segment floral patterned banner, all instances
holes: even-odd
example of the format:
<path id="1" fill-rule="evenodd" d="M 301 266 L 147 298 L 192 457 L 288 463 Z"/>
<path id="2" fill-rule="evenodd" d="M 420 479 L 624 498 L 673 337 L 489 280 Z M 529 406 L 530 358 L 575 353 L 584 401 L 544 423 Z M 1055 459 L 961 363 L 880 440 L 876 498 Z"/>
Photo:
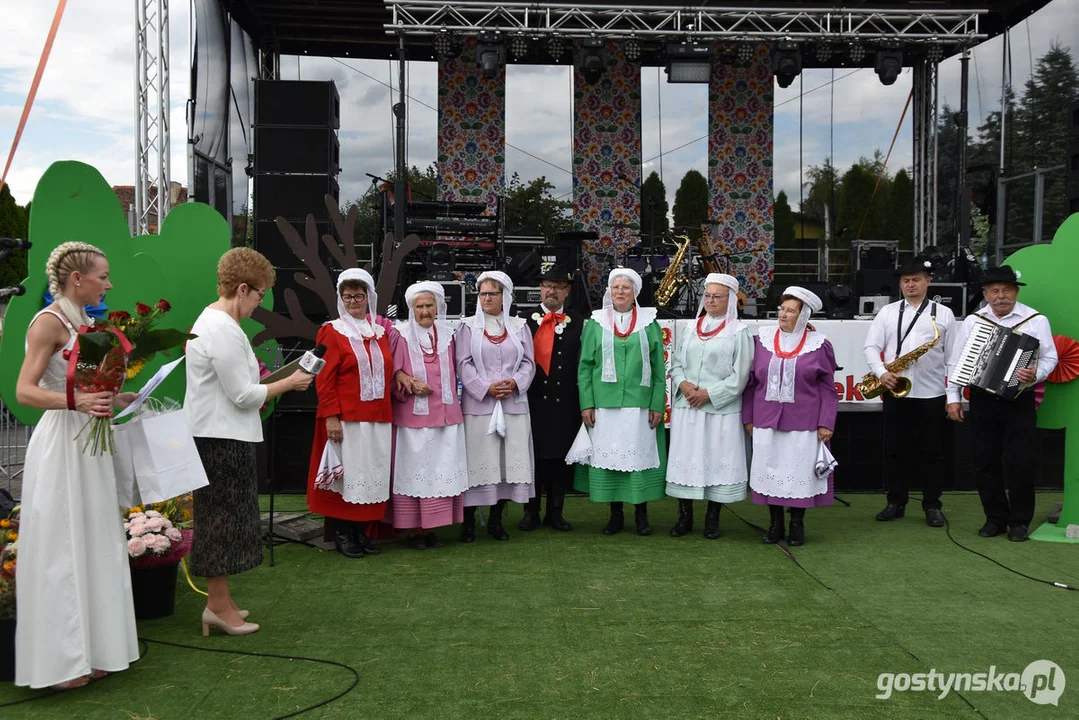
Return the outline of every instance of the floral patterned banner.
<path id="1" fill-rule="evenodd" d="M 709 164 L 710 214 L 715 223 L 712 238 L 717 256 L 729 256 L 729 272 L 738 278 L 744 292 L 751 297 L 764 297 L 773 280 L 774 270 L 773 173 L 774 93 L 768 45 L 760 45 L 748 67 L 737 67 L 724 63 L 716 63 L 709 89 Z"/>
<path id="2" fill-rule="evenodd" d="M 637 242 L 640 218 L 641 114 L 640 65 L 625 58 L 618 45 L 608 41 L 605 50 L 607 67 L 599 82 L 593 85 L 587 85 L 578 69 L 574 71 L 574 117 L 573 178 L 575 227 L 580 230 L 594 230 L 600 235 L 598 240 L 584 243 L 582 262 L 586 283 L 594 295 L 605 286 L 606 272 L 621 261 L 626 250 Z"/>
<path id="3" fill-rule="evenodd" d="M 438 139 L 439 195 L 441 199 L 477 202 L 486 201 L 490 212 L 495 212 L 498 198 L 505 186 L 505 67 L 501 68 L 496 78 L 486 78 L 475 61 L 475 38 L 470 38 L 458 57 L 440 59 L 438 67 L 439 94 L 438 113 Z"/>

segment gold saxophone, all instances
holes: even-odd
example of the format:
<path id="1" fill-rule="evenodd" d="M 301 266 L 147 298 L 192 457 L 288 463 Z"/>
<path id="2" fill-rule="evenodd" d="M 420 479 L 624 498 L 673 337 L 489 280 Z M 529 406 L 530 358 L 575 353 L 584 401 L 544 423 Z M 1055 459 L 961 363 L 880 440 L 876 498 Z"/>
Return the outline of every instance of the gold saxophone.
<path id="1" fill-rule="evenodd" d="M 664 307 L 668 305 L 680 288 L 688 282 L 688 278 L 680 270 L 691 239 L 685 235 L 677 235 L 675 239 L 684 240 L 671 261 L 660 284 L 655 293 L 655 299 L 658 306 Z"/>
<path id="2" fill-rule="evenodd" d="M 912 388 L 912 382 L 907 378 L 898 376 L 895 388 L 889 391 L 874 374 L 871 372 L 866 374 L 856 388 L 866 399 L 872 399 L 888 391 L 894 398 L 902 398 L 907 396 Z M 918 359 L 932 348 L 940 339 L 939 326 L 931 319 L 935 334 L 933 339 L 905 354 L 884 365 L 886 371 L 895 374 L 907 369 L 913 365 Z"/>

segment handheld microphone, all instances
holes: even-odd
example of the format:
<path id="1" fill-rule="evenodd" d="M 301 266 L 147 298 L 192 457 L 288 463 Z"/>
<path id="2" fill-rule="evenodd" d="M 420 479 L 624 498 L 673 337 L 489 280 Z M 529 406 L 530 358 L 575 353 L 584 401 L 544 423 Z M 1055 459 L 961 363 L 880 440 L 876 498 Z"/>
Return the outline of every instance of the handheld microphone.
<path id="1" fill-rule="evenodd" d="M 306 352 L 299 361 L 299 366 L 301 370 L 310 375 L 317 375 L 323 368 L 325 364 L 323 357 L 327 349 L 326 345 L 320 343 L 312 350 Z"/>
<path id="2" fill-rule="evenodd" d="M 25 287 L 22 285 L 16 285 L 7 287 L 0 288 L 0 298 L 4 298 L 12 296 L 21 296 L 25 294 Z"/>
<path id="3" fill-rule="evenodd" d="M 25 240 L 21 239 L 2 237 L 0 237 L 0 248 L 5 249 L 31 249 L 31 243 Z"/>

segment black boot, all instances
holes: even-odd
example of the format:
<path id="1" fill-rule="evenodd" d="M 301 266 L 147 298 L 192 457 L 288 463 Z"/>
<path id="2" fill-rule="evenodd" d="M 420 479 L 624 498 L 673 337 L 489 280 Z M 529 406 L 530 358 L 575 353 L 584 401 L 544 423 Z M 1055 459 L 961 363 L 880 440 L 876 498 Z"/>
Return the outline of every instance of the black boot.
<path id="1" fill-rule="evenodd" d="M 355 543 L 362 548 L 363 552 L 368 555 L 375 555 L 380 554 L 381 550 L 365 535 L 363 523 L 358 522 L 353 524 L 353 535 Z"/>
<path id="2" fill-rule="evenodd" d="M 547 510 L 543 520 L 543 524 L 551 527 L 556 530 L 565 532 L 572 530 L 572 526 L 566 521 L 563 515 L 564 499 L 564 489 L 551 487 L 548 492 L 547 505 Z"/>
<path id="3" fill-rule="evenodd" d="M 364 554 L 363 548 L 355 542 L 352 524 L 341 520 L 336 521 L 337 528 L 335 533 L 334 542 L 335 548 L 339 553 L 348 558 L 362 558 Z"/>
<path id="4" fill-rule="evenodd" d="M 527 502 L 524 513 L 517 526 L 521 531 L 533 531 L 540 525 L 540 496 L 538 494 Z"/>
<path id="5" fill-rule="evenodd" d="M 722 507 L 721 503 L 709 501 L 707 508 L 705 522 L 704 537 L 708 539 L 716 539 L 720 537 L 719 522 L 720 511 Z"/>
<path id="6" fill-rule="evenodd" d="M 804 524 L 805 508 L 790 508 L 791 517 L 787 544 L 790 546 L 800 546 L 804 544 Z"/>
<path id="7" fill-rule="evenodd" d="M 471 543 L 475 541 L 476 510 L 476 506 L 464 507 L 464 517 L 460 533 L 460 541 L 464 543 Z"/>
<path id="8" fill-rule="evenodd" d="M 652 530 L 648 521 L 647 508 L 647 503 L 640 503 L 635 505 L 635 515 L 636 531 L 638 535 L 647 536 L 651 534 Z"/>
<path id="9" fill-rule="evenodd" d="M 773 505 L 769 505 L 770 521 L 769 527 L 763 539 L 764 544 L 774 544 L 784 539 L 784 510 L 783 506 Z"/>
<path id="10" fill-rule="evenodd" d="M 605 535 L 613 535 L 619 533 L 624 527 L 624 519 L 623 504 L 620 502 L 612 502 L 610 505 L 610 517 L 608 522 L 601 532 Z"/>
<path id="11" fill-rule="evenodd" d="M 681 537 L 690 532 L 693 527 L 693 509 L 692 500 L 683 499 L 679 499 L 678 509 L 679 515 L 677 522 L 670 531 L 671 537 Z"/>
<path id="12" fill-rule="evenodd" d="M 491 507 L 487 528 L 487 534 L 493 539 L 501 541 L 508 541 L 510 537 L 503 527 L 502 520 L 503 510 L 507 501 L 501 500 Z"/>

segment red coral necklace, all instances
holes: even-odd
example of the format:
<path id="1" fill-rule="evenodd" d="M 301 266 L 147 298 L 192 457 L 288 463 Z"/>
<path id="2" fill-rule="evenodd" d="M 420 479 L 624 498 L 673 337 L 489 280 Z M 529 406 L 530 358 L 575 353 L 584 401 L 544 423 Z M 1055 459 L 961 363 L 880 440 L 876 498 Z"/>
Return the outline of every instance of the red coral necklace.
<path id="1" fill-rule="evenodd" d="M 633 307 L 630 325 L 625 333 L 621 332 L 618 328 L 617 323 L 612 319 L 613 332 L 620 338 L 626 338 L 634 332 L 637 319 L 637 307 L 635 303 Z"/>
<path id="2" fill-rule="evenodd" d="M 781 359 L 788 359 L 799 354 L 806 342 L 808 331 L 808 326 L 803 332 L 802 337 L 798 345 L 791 352 L 785 352 L 781 350 L 780 343 L 780 336 L 781 330 L 777 328 L 773 343 L 774 354 Z"/>
<path id="3" fill-rule="evenodd" d="M 707 316 L 703 315 L 698 318 L 696 326 L 697 335 L 702 341 L 706 341 L 718 335 L 725 327 L 726 323 L 726 318 L 713 330 L 706 332 L 702 330 L 704 321 Z"/>

